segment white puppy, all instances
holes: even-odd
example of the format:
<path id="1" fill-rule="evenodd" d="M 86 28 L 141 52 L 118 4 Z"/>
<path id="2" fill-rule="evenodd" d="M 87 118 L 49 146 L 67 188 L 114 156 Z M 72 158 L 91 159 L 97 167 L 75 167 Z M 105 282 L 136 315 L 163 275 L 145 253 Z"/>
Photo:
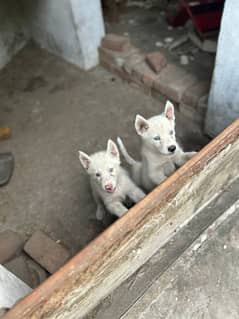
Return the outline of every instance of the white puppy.
<path id="1" fill-rule="evenodd" d="M 164 112 L 162 114 L 152 117 L 147 120 L 140 115 L 136 115 L 135 126 L 136 131 L 142 140 L 142 147 L 141 151 L 142 161 L 140 162 L 135 161 L 128 153 L 121 139 L 117 139 L 120 149 L 126 160 L 132 166 L 132 178 L 138 185 L 147 191 L 150 191 L 163 181 L 176 170 L 176 168 L 181 166 L 189 159 L 197 153 L 195 152 L 184 152 L 177 143 L 175 135 L 175 118 L 174 107 L 171 102 L 167 101 Z"/>
<path id="2" fill-rule="evenodd" d="M 120 217 L 126 213 L 128 209 L 124 204 L 127 196 L 135 203 L 141 200 L 145 195 L 143 191 L 133 183 L 128 174 L 120 165 L 120 158 L 118 149 L 116 145 L 112 140 L 108 140 L 107 150 L 105 151 L 98 152 L 90 156 L 80 151 L 79 152 L 79 157 L 83 166 L 89 175 L 90 179 L 93 196 L 96 202 L 97 206 L 96 216 L 98 220 L 102 220 L 105 212 L 105 208 L 112 214 Z"/>

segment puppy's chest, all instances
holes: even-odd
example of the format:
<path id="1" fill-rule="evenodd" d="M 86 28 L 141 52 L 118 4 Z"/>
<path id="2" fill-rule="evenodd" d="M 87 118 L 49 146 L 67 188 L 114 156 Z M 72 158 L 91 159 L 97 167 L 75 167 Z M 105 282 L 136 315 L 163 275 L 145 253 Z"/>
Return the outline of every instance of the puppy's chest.
<path id="1" fill-rule="evenodd" d="M 170 161 L 166 162 L 161 165 L 161 169 L 163 170 L 165 176 L 170 176 L 176 169 L 176 167 L 173 161 L 169 160 Z"/>
<path id="2" fill-rule="evenodd" d="M 158 159 L 151 164 L 154 166 L 154 170 L 157 171 L 159 170 L 162 171 L 165 176 L 170 176 L 176 169 L 176 167 L 173 160 L 173 157 L 169 158 Z"/>

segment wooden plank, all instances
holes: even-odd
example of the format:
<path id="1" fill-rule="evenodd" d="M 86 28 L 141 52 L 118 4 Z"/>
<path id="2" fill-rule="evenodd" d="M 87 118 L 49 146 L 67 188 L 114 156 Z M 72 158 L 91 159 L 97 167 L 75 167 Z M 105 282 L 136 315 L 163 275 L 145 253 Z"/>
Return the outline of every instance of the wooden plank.
<path id="1" fill-rule="evenodd" d="M 156 250 L 155 241 L 156 237 L 148 243 L 143 241 L 155 230 L 155 236 L 161 236 L 162 244 L 171 230 L 167 223 L 168 219 L 180 209 L 180 204 L 171 211 L 166 209 L 186 183 L 190 184 L 193 177 L 197 179 L 195 175 L 203 171 L 214 158 L 220 157 L 223 150 L 230 144 L 236 144 L 239 134 L 239 120 L 237 120 L 206 146 L 192 159 L 179 169 L 169 178 L 152 192 L 125 215 L 111 226 L 71 260 L 62 268 L 11 310 L 4 318 L 12 318 L 67 318 L 81 318 L 113 289 L 127 278 L 145 262 L 155 251 L 147 251 L 152 245 Z M 140 247 L 140 243 L 144 244 L 141 254 L 136 258 L 130 259 L 133 248 Z M 180 223 L 184 217 L 176 214 L 174 218 L 175 223 Z M 219 160 L 216 166 L 218 170 L 224 169 Z M 160 225 L 162 232 L 158 235 L 156 225 Z M 201 202 L 211 195 L 210 191 Z M 217 182 L 215 190 L 221 186 Z M 226 150 L 232 156 L 234 152 Z M 152 217 L 157 224 L 151 222 Z M 237 167 L 230 168 L 236 171 Z M 213 174 L 209 174 L 213 180 Z M 209 179 L 208 184 L 212 187 Z"/>

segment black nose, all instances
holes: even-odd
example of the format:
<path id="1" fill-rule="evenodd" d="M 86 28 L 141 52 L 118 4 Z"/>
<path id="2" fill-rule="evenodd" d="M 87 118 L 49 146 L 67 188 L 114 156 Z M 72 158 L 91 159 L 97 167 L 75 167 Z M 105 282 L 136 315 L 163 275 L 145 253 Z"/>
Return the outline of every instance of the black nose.
<path id="1" fill-rule="evenodd" d="M 172 145 L 168 147 L 168 151 L 172 153 L 174 153 L 176 149 L 176 146 L 174 145 Z"/>

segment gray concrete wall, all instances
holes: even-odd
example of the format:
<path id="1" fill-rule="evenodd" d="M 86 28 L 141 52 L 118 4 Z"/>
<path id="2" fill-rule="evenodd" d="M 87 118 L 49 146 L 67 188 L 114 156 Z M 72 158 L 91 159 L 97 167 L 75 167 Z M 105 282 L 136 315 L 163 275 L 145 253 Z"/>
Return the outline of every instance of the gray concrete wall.
<path id="1" fill-rule="evenodd" d="M 98 65 L 98 49 L 101 39 L 104 34 L 104 27 L 101 9 L 100 0 L 92 0 L 88 1 L 82 0 L 23 0 L 24 2 L 26 15 L 27 15 L 33 39 L 42 47 L 57 55 L 58 55 L 64 58 L 68 61 L 77 65 L 86 70 Z"/>
<path id="2" fill-rule="evenodd" d="M 20 2 L 15 0 L 10 0 L 6 1 L 1 1 L 0 4 L 0 69 L 7 63 L 11 60 L 12 56 L 16 54 L 26 43 L 29 39 L 30 36 L 28 30 L 25 19 L 24 18 L 23 9 Z"/>
<path id="3" fill-rule="evenodd" d="M 239 83 L 239 28 L 237 27 L 239 19 L 239 0 L 226 0 L 222 21 L 215 66 L 211 89 L 209 98 L 208 109 L 205 128 L 206 133 L 211 136 L 215 136 L 231 123 L 234 120 L 239 117 L 239 91 L 238 87 Z"/>

